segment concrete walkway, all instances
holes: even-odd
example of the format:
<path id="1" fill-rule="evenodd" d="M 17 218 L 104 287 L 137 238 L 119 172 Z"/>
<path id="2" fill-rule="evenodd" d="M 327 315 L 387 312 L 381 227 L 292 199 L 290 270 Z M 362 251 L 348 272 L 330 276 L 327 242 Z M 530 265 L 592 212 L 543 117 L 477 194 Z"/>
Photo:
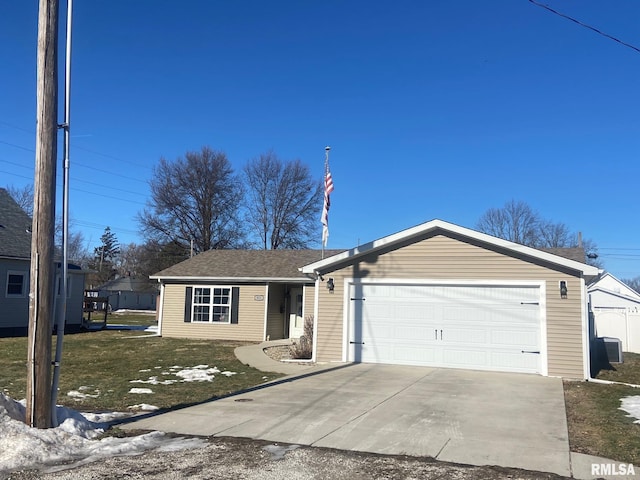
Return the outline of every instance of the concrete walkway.
<path id="1" fill-rule="evenodd" d="M 569 449 L 562 380 L 540 376 L 447 369 L 364 364 L 299 365 L 274 361 L 263 353 L 263 347 L 275 344 L 269 343 L 237 349 L 236 354 L 242 362 L 265 371 L 285 373 L 287 377 L 229 397 L 123 424 L 120 428 L 155 430 L 193 435 L 242 437 L 279 442 L 385 454 L 401 454 L 430 457 L 449 462 L 478 465 L 494 465 L 546 472 L 583 479 L 591 478 L 592 463 L 616 463 L 605 459 L 570 453 Z"/>

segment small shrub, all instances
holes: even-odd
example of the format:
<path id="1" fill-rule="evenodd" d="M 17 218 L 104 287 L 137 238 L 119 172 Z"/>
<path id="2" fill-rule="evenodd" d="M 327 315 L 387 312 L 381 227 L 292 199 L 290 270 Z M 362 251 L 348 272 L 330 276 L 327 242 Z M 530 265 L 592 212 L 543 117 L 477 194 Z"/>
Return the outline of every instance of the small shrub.
<path id="1" fill-rule="evenodd" d="M 313 329 L 314 317 L 310 315 L 305 317 L 303 330 L 303 334 L 298 340 L 294 340 L 292 345 L 290 347 L 290 355 L 292 359 L 311 359 L 313 351 Z"/>

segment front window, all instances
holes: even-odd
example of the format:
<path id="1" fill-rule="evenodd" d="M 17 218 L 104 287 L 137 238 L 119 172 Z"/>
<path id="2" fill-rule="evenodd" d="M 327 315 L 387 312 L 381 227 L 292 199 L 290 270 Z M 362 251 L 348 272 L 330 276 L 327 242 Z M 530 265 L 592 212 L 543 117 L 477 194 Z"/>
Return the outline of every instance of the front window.
<path id="1" fill-rule="evenodd" d="M 196 287 L 193 289 L 192 314 L 192 322 L 230 323 L 231 297 L 231 287 Z"/>
<path id="2" fill-rule="evenodd" d="M 26 274 L 23 272 L 9 271 L 7 275 L 6 297 L 24 297 L 25 295 Z"/>

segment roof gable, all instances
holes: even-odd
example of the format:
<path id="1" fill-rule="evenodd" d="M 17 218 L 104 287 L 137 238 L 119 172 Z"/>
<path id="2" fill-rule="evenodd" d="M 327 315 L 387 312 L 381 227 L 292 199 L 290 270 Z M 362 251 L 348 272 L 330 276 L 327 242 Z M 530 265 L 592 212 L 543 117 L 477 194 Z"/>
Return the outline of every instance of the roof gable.
<path id="1" fill-rule="evenodd" d="M 322 259 L 322 250 L 210 250 L 175 265 L 153 275 L 149 278 L 160 280 L 185 280 L 192 279 L 226 281 L 309 281 L 309 277 L 300 271 L 300 266 Z M 340 250 L 327 250 L 325 255 L 335 255 Z"/>
<path id="2" fill-rule="evenodd" d="M 419 240 L 430 234 L 441 233 L 446 235 L 459 237 L 500 250 L 513 256 L 528 257 L 554 265 L 576 271 L 586 276 L 595 276 L 599 272 L 597 268 L 575 260 L 512 242 L 440 220 L 436 219 L 373 241 L 366 244 L 324 259 L 304 266 L 301 271 L 308 274 L 330 270 L 335 266 L 349 264 L 366 255 L 382 250 L 388 250 L 401 247 Z"/>
<path id="3" fill-rule="evenodd" d="M 10 195 L 6 189 L 0 188 L 0 257 L 29 259 L 31 255 L 31 234 L 32 222 L 30 218 L 19 206 Z"/>
<path id="4" fill-rule="evenodd" d="M 588 289 L 590 292 L 597 290 L 613 294 L 620 297 L 624 297 L 632 299 L 635 301 L 640 301 L 640 294 L 618 279 L 610 273 L 607 272 L 597 280 L 591 284 L 590 284 Z"/>

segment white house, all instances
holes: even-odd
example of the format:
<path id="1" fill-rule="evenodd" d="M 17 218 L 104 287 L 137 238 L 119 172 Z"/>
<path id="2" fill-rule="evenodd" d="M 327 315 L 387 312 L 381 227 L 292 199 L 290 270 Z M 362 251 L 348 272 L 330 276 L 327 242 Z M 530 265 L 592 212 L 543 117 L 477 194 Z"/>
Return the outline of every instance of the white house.
<path id="1" fill-rule="evenodd" d="M 605 274 L 587 288 L 590 297 L 591 307 L 594 314 L 595 332 L 596 336 L 617 338 L 621 340 L 623 351 L 629 352 L 640 353 L 640 294 L 609 273 Z"/>

